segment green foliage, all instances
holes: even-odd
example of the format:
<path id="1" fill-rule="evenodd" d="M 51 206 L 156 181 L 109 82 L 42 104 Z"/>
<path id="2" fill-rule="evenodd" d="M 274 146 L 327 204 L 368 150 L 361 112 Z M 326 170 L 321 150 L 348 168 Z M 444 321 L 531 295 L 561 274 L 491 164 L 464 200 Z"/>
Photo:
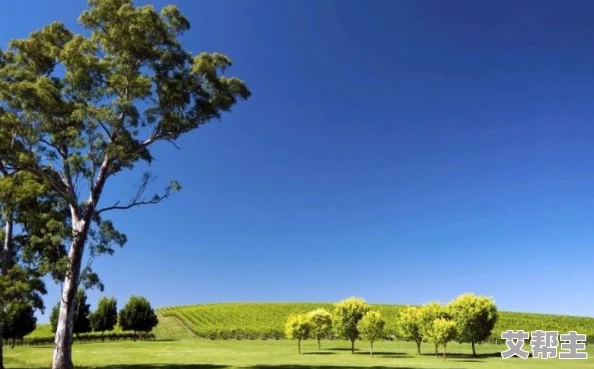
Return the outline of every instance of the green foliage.
<path id="1" fill-rule="evenodd" d="M 150 303 L 146 298 L 138 296 L 131 296 L 126 304 L 119 314 L 119 325 L 123 331 L 146 332 L 150 332 L 158 323 L 158 318 Z"/>
<path id="2" fill-rule="evenodd" d="M 400 314 L 398 320 L 398 325 L 400 337 L 406 340 L 414 341 L 417 345 L 417 354 L 421 354 L 420 349 L 423 338 L 423 330 L 422 332 L 423 318 L 421 307 L 409 306 L 400 311 Z"/>
<path id="3" fill-rule="evenodd" d="M 213 339 L 282 339 L 284 335 L 284 325 L 288 315 L 323 308 L 330 312 L 334 305 L 330 303 L 225 303 L 223 304 L 210 304 L 194 305 L 160 308 L 159 312 L 164 316 L 177 318 L 198 337 Z M 508 329 L 531 331 L 539 329 L 566 332 L 570 330 L 587 333 L 589 339 L 594 339 L 594 317 L 580 317 L 510 312 L 500 312 L 498 320 L 491 336 L 484 342 L 501 343 L 500 333 Z M 400 305 L 370 304 L 370 308 L 380 312 L 386 323 L 386 335 L 399 339 L 403 338 L 400 326 L 400 313 L 406 306 Z M 334 339 L 336 335 L 331 335 L 329 339 Z"/>
<path id="4" fill-rule="evenodd" d="M 57 329 L 59 313 L 60 303 L 58 302 L 52 309 L 50 316 L 50 321 L 51 329 L 52 333 L 55 333 Z"/>
<path id="5" fill-rule="evenodd" d="M 102 332 L 109 331 L 113 330 L 117 323 L 118 319 L 117 302 L 115 298 L 111 298 L 101 297 L 98 302 L 97 308 L 90 316 L 91 325 L 94 332 Z"/>
<path id="6" fill-rule="evenodd" d="M 370 308 L 364 299 L 357 297 L 350 297 L 339 302 L 334 305 L 333 316 L 333 326 L 337 335 L 342 338 L 350 340 L 352 345 L 352 352 L 354 353 L 354 341 L 359 338 L 359 332 L 357 328 L 357 324 L 370 309 Z"/>
<path id="7" fill-rule="evenodd" d="M 376 311 L 370 310 L 363 317 L 357 324 L 357 329 L 361 337 L 365 340 L 369 341 L 371 350 L 370 351 L 372 357 L 373 355 L 373 343 L 380 340 L 384 337 L 385 322 L 382 318 L 380 313 Z"/>
<path id="8" fill-rule="evenodd" d="M 90 306 L 87 302 L 87 297 L 85 291 L 81 289 L 77 291 L 75 302 L 75 313 L 73 329 L 73 333 L 79 335 L 85 333 L 91 332 L 92 330 L 90 318 Z M 50 321 L 52 332 L 55 333 L 57 329 L 60 305 L 59 301 L 53 308 L 50 315 Z"/>
<path id="9" fill-rule="evenodd" d="M 434 320 L 432 327 L 428 336 L 427 337 L 428 340 L 433 343 L 437 346 L 442 345 L 444 346 L 444 361 L 446 353 L 447 343 L 454 340 L 457 334 L 456 327 L 456 322 L 445 318 L 439 318 Z"/>
<path id="10" fill-rule="evenodd" d="M 2 333 L 3 338 L 8 340 L 12 339 L 13 341 L 22 339 L 35 330 L 37 319 L 35 316 L 35 309 L 30 305 L 19 303 L 14 303 L 9 306 L 2 322 L 3 326 Z"/>
<path id="11" fill-rule="evenodd" d="M 311 334 L 318 342 L 318 348 L 320 348 L 320 340 L 324 338 L 329 338 L 332 331 L 332 317 L 328 310 L 322 308 L 318 308 L 308 313 L 308 317 L 311 324 Z"/>
<path id="12" fill-rule="evenodd" d="M 299 314 L 291 314 L 287 319 L 285 326 L 285 334 L 287 338 L 292 339 L 296 339 L 298 342 L 298 352 L 301 353 L 301 341 L 308 338 L 310 334 L 311 330 L 311 326 L 308 314 L 301 313 Z"/>
<path id="13" fill-rule="evenodd" d="M 69 30 L 63 22 L 54 22 L 30 33 L 27 38 L 12 40 L 0 54 L 0 171 L 4 174 L 6 168 L 31 175 L 55 195 L 57 203 L 69 209 L 61 223 L 70 229 L 65 234 L 72 250 L 68 255 L 50 255 L 61 260 L 55 276 L 63 279 L 64 300 L 69 304 L 60 313 L 59 319 L 63 324 L 73 318 L 72 300 L 79 283 L 86 289 L 96 286 L 103 289 L 101 281 L 90 265 L 100 255 L 111 255 L 117 247 L 124 246 L 126 239 L 104 215 L 107 211 L 128 209 L 137 206 L 159 203 L 181 187 L 174 180 L 160 193 L 145 195 L 153 179 L 150 173 L 144 174 L 136 191 L 127 201 L 100 206 L 103 191 L 110 179 L 143 163 L 151 164 L 153 145 L 159 142 L 175 143 L 179 138 L 205 124 L 219 119 L 240 100 L 248 99 L 251 93 L 242 80 L 224 75 L 232 63 L 228 56 L 218 53 L 191 53 L 184 49 L 179 39 L 191 25 L 175 6 L 166 6 L 159 12 L 152 6 L 135 6 L 132 0 L 89 0 L 85 10 L 77 20 L 83 32 Z M 67 329 L 56 344 L 56 367 L 73 368 L 70 358 L 70 333 Z M 155 325 L 151 316 L 134 330 L 143 330 Z M 74 332 L 86 332 L 89 324 L 75 325 Z"/>
<path id="14" fill-rule="evenodd" d="M 473 354 L 476 354 L 474 345 L 487 339 L 491 334 L 496 324 L 498 317 L 498 311 L 495 302 L 490 298 L 482 296 L 477 296 L 473 294 L 463 294 L 448 304 L 447 308 L 451 317 L 457 322 L 458 340 L 462 342 L 472 343 Z"/>
<path id="15" fill-rule="evenodd" d="M 123 332 L 117 325 L 114 330 L 103 332 L 92 332 L 80 334 L 74 337 L 74 342 L 92 342 L 136 340 L 152 340 L 156 339 L 154 332 L 147 333 L 129 332 Z M 17 344 L 21 343 L 27 345 L 50 345 L 54 343 L 55 337 L 50 324 L 37 325 L 37 329 L 20 341 L 17 341 Z"/>
<path id="16" fill-rule="evenodd" d="M 87 302 L 87 297 L 85 292 L 80 288 L 77 292 L 75 302 L 75 313 L 73 329 L 73 333 L 79 335 L 77 334 L 87 333 L 92 331 L 90 319 L 89 317 L 90 313 L 90 306 Z"/>

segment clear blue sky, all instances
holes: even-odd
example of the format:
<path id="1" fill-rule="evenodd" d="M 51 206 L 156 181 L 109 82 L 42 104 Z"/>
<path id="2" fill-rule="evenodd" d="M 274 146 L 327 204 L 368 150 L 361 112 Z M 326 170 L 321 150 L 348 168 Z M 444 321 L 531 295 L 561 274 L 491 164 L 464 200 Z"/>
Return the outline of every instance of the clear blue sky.
<path id="1" fill-rule="evenodd" d="M 190 51 L 219 51 L 227 54 L 236 62 L 231 72 L 247 81 L 254 96 L 223 119 L 181 139 L 181 152 L 170 146 L 158 146 L 153 171 L 161 180 L 178 179 L 184 190 L 160 205 L 111 214 L 130 240 L 125 248 L 95 263 L 106 284 L 105 295 L 117 297 L 121 305 L 132 293 L 147 296 L 155 306 L 228 301 L 333 301 L 356 294 L 373 303 L 422 303 L 433 300 L 448 301 L 463 291 L 493 296 L 502 310 L 560 313 L 593 316 L 594 171 L 594 3 L 586 1 L 240 1 L 167 0 L 153 3 L 158 7 L 173 2 L 190 18 L 192 27 L 182 40 Z M 85 3 L 71 0 L 0 1 L 0 45 L 58 19 L 73 27 Z M 141 171 L 108 184 L 106 198 L 128 198 Z M 58 287 L 51 286 L 46 305 L 53 306 L 58 299 Z M 90 301 L 94 304 L 100 293 L 92 291 Z"/>

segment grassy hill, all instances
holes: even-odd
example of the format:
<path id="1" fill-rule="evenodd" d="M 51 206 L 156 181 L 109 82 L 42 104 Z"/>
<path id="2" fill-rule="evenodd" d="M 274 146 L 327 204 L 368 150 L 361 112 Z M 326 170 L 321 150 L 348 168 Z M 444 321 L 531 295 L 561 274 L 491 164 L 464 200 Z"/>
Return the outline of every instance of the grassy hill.
<path id="1" fill-rule="evenodd" d="M 218 339 L 284 339 L 284 324 L 287 316 L 292 313 L 306 312 L 322 307 L 331 311 L 332 303 L 222 303 L 158 308 L 159 324 L 153 332 L 156 339 L 181 339 L 195 337 Z M 509 329 L 531 331 L 539 329 L 544 330 L 554 330 L 564 333 L 570 330 L 575 330 L 579 333 L 587 333 L 589 342 L 594 339 L 594 318 L 557 315 L 508 312 L 500 312 L 500 318 L 494 330 L 493 342 L 496 343 L 501 332 Z M 387 334 L 397 336 L 396 322 L 401 305 L 382 305 L 371 305 L 380 312 L 387 322 L 386 326 Z M 44 323 L 25 339 L 29 344 L 52 342 L 53 337 L 50 326 Z M 99 333 L 90 333 L 80 338 L 87 340 L 99 340 Z M 119 332 L 107 332 L 117 339 L 126 339 Z"/>
<path id="2" fill-rule="evenodd" d="M 158 309 L 161 316 L 177 318 L 196 335 L 200 337 L 215 339 L 253 339 L 257 338 L 278 339 L 283 338 L 284 324 L 287 316 L 291 313 L 307 312 L 317 308 L 325 308 L 331 311 L 332 303 L 227 303 L 225 304 L 210 304 L 172 307 Z M 494 331 L 493 341 L 497 341 L 501 332 L 509 329 L 516 330 L 522 329 L 526 331 L 543 330 L 554 330 L 564 333 L 574 329 L 579 333 L 586 333 L 589 339 L 594 337 L 594 318 L 557 315 L 507 312 L 500 312 L 500 317 Z M 389 335 L 397 336 L 396 323 L 401 305 L 373 305 L 382 315 L 386 321 L 386 330 Z"/>

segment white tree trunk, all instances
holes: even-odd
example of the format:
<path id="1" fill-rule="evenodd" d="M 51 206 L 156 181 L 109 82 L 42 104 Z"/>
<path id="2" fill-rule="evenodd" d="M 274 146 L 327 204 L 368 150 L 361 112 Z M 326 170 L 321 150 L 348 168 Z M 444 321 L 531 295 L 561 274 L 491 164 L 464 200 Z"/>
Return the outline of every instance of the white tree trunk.
<path id="1" fill-rule="evenodd" d="M 75 300 L 80 274 L 80 270 L 88 228 L 87 224 L 82 220 L 73 221 L 74 236 L 69 253 L 69 269 L 64 280 L 62 290 L 57 328 L 55 336 L 55 344 L 53 358 L 52 369 L 73 369 L 72 352 L 71 348 L 72 344 L 72 338 L 75 310 Z"/>
<path id="2" fill-rule="evenodd" d="M 10 269 L 12 265 L 13 252 L 13 225 L 12 212 L 8 210 L 5 215 L 5 237 L 3 247 L 1 269 L 2 267 L 2 273 L 7 273 L 8 269 Z"/>
<path id="3" fill-rule="evenodd" d="M 2 249 L 0 265 L 0 273 L 5 274 L 10 269 L 12 265 L 13 251 L 13 225 L 12 212 L 8 211 L 5 217 L 5 236 L 4 243 Z M 3 360 L 3 345 L 4 345 L 2 336 L 3 334 L 2 322 L 0 319 L 0 369 L 4 369 Z M 0 312 L 4 309 L 0 306 Z"/>

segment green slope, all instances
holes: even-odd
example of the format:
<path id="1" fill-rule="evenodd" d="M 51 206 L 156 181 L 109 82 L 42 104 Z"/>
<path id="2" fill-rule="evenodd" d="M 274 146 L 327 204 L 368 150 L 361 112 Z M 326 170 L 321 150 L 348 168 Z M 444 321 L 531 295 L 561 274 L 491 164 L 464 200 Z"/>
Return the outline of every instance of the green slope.
<path id="1" fill-rule="evenodd" d="M 331 311 L 333 305 L 329 303 L 226 303 L 224 304 L 211 304 L 171 307 L 158 309 L 161 315 L 167 317 L 176 317 L 199 337 L 225 339 L 283 338 L 284 325 L 286 318 L 290 313 L 307 312 L 316 308 L 325 308 Z M 496 341 L 501 332 L 509 329 L 531 331 L 539 329 L 544 330 L 554 330 L 565 333 L 571 330 L 588 334 L 588 338 L 594 338 L 594 318 L 539 314 L 507 312 L 500 312 L 500 318 L 494 330 L 493 340 Z M 387 323 L 386 328 L 389 335 L 397 336 L 396 324 L 398 317 L 398 311 L 404 306 L 398 305 L 373 305 L 384 317 Z"/>
<path id="2" fill-rule="evenodd" d="M 306 312 L 322 307 L 331 311 L 332 303 L 225 303 L 182 306 L 161 308 L 157 310 L 159 317 L 159 324 L 153 331 L 157 339 L 166 340 L 185 339 L 195 337 L 218 339 L 258 339 L 262 338 L 275 339 L 282 339 L 286 317 L 291 313 Z M 501 332 L 509 329 L 531 331 L 538 329 L 547 330 L 555 330 L 562 333 L 572 330 L 582 333 L 587 333 L 589 342 L 594 339 L 594 318 L 557 315 L 507 312 L 500 312 L 500 318 L 495 328 L 493 341 L 496 342 Z M 401 305 L 373 305 L 384 317 L 387 323 L 386 328 L 388 334 L 397 336 L 396 323 Z M 28 338 L 33 339 L 31 343 L 44 343 L 50 342 L 53 335 L 49 325 L 45 324 L 39 326 Z"/>

